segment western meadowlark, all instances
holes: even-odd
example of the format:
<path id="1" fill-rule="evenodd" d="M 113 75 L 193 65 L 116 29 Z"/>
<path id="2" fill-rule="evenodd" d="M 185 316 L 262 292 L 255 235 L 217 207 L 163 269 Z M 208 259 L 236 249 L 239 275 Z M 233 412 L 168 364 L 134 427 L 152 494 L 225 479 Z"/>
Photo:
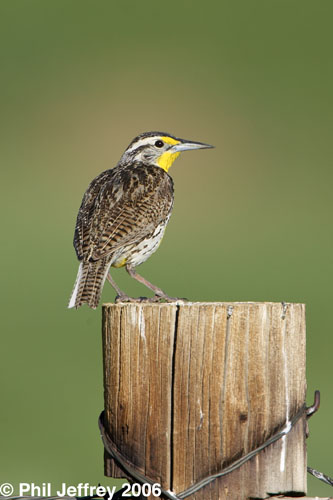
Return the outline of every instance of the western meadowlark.
<path id="1" fill-rule="evenodd" d="M 136 272 L 135 267 L 147 260 L 158 249 L 173 208 L 174 196 L 173 180 L 168 173 L 169 168 L 182 151 L 214 147 L 207 144 L 180 139 L 166 133 L 158 132 L 148 132 L 137 136 L 127 148 L 116 167 L 103 172 L 92 181 L 84 195 L 77 218 L 74 237 L 74 245 L 80 264 L 73 292 L 68 306 L 77 308 L 85 303 L 92 308 L 97 308 L 105 280 L 109 281 L 117 293 L 116 301 L 130 301 L 141 300 L 128 297 L 116 284 L 109 273 L 110 266 L 117 268 L 125 266 L 129 275 L 152 290 L 156 295 L 149 301 L 168 300 L 176 300 L 166 294 L 159 288 L 150 283 Z"/>

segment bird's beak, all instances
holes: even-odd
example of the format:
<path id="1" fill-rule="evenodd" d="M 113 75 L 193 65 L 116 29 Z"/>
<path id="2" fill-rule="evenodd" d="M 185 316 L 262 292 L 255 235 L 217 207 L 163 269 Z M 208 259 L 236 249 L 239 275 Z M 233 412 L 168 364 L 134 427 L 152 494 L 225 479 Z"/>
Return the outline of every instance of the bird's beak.
<path id="1" fill-rule="evenodd" d="M 201 149 L 208 148 L 214 148 L 214 146 L 207 144 L 198 142 L 188 141 L 183 141 L 178 144 L 177 144 L 172 147 L 172 152 L 179 152 L 189 150 Z"/>

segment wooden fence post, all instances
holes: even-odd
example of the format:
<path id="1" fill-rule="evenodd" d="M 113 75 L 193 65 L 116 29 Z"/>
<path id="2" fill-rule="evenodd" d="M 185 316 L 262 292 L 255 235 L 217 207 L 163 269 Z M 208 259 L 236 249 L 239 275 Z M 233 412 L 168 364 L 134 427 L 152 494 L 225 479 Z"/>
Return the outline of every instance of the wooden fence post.
<path id="1" fill-rule="evenodd" d="M 105 475 L 115 477 L 127 477 L 132 481 L 160 483 L 164 492 L 161 498 L 185 498 L 203 500 L 266 498 L 271 494 L 306 494 L 306 486 L 305 343 L 305 306 L 301 304 L 238 302 L 234 303 L 103 304 L 103 319 L 104 389 L 105 393 L 104 438 L 112 455 L 105 453 Z M 205 485 L 197 491 L 184 492 L 200 481 Z M 220 475 L 226 469 L 228 474 Z"/>

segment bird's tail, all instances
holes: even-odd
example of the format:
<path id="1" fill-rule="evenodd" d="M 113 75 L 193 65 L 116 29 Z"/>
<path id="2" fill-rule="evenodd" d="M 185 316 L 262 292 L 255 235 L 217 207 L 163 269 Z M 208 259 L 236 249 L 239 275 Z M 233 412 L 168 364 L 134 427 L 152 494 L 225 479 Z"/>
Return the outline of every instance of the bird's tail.
<path id="1" fill-rule="evenodd" d="M 102 258 L 97 261 L 89 262 L 81 262 L 79 268 L 75 284 L 69 303 L 68 308 L 78 308 L 85 303 L 90 307 L 94 309 L 98 306 L 104 283 L 111 264 L 110 258 Z"/>

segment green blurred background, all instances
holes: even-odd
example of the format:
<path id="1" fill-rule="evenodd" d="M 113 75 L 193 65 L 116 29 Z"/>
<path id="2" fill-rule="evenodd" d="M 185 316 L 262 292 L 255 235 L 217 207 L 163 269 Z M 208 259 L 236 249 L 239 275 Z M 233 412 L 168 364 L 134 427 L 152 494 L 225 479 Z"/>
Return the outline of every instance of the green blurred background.
<path id="1" fill-rule="evenodd" d="M 311 420 L 308 447 L 308 464 L 332 476 L 333 436 L 331 428 L 333 410 L 331 313 L 332 307 L 332 27 L 333 5 L 331 0 L 162 1 L 2 0 L 0 6 L 1 100 L 1 158 L 2 249 L 0 402 L 0 482 L 52 482 L 54 487 L 81 482 L 114 484 L 103 476 L 102 449 L 96 419 L 103 406 L 101 332 L 101 309 L 72 311 L 66 308 L 78 267 L 71 241 L 76 215 L 85 188 L 98 173 L 115 164 L 133 137 L 142 131 L 161 130 L 186 138 L 215 144 L 215 150 L 184 153 L 171 169 L 177 191 L 174 212 L 159 251 L 140 268 L 143 274 L 170 294 L 201 301 L 288 301 L 307 303 L 307 358 L 308 404 L 312 404 L 314 389 L 322 390 L 321 411 Z M 114 271 L 115 280 L 130 293 L 140 295 L 145 291 L 119 270 Z M 310 495 L 332 495 L 331 488 L 309 477 Z M 104 302 L 115 298 L 108 283 L 103 292 Z"/>

